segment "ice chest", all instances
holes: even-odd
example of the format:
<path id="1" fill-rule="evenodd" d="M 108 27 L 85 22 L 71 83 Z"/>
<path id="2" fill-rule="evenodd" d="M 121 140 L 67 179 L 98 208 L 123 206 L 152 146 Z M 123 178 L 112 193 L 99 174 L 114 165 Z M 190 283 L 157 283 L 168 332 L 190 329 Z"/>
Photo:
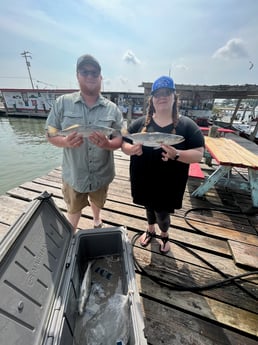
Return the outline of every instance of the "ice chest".
<path id="1" fill-rule="evenodd" d="M 95 276 L 104 281 L 112 281 L 112 277 L 119 280 L 121 289 L 125 295 L 130 291 L 130 301 L 129 305 L 130 319 L 127 326 L 129 330 L 129 345 L 148 344 L 144 335 L 144 325 L 139 295 L 137 291 L 131 246 L 124 227 L 115 227 L 96 229 L 82 230 L 73 235 L 71 227 L 69 223 L 57 207 L 49 194 L 45 191 L 40 197 L 32 201 L 26 211 L 21 215 L 0 244 L 0 345 L 74 345 L 74 334 L 78 320 L 78 302 L 81 284 L 86 265 L 89 260 L 95 259 Z M 119 258 L 121 270 L 116 273 L 120 276 L 115 278 L 114 273 L 100 264 L 106 257 Z"/>

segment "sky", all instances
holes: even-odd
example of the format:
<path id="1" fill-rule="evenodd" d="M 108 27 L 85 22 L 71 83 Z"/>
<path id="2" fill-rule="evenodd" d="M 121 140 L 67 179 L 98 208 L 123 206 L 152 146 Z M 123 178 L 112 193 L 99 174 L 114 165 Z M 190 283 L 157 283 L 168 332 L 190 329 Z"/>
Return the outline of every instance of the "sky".
<path id="1" fill-rule="evenodd" d="M 31 88 L 33 83 L 34 88 L 69 89 L 78 89 L 76 75 L 76 62 L 78 57 L 84 54 L 91 54 L 101 63 L 103 79 L 102 91 L 143 92 L 143 88 L 138 86 L 145 82 L 152 82 L 162 75 L 170 75 L 177 84 L 206 85 L 216 85 L 220 84 L 233 85 L 258 84 L 258 0 L 250 0 L 103 0 L 0 0 L 0 40 L 1 44 L 0 65 L 0 88 Z M 23 52 L 28 56 L 32 81 L 30 81 L 29 74 Z"/>

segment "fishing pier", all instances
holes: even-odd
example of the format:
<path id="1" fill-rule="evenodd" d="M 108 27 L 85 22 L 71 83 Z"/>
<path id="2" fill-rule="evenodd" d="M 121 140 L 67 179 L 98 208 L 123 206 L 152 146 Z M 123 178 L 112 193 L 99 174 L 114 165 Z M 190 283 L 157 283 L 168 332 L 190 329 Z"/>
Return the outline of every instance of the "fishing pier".
<path id="1" fill-rule="evenodd" d="M 184 197 L 183 208 L 172 215 L 169 233 L 171 249 L 168 255 L 160 255 L 158 237 L 146 248 L 139 246 L 138 237 L 146 228 L 145 210 L 141 207 L 133 204 L 131 199 L 129 175 L 129 158 L 118 149 L 115 153 L 116 176 L 110 187 L 107 201 L 102 213 L 103 222 L 108 226 L 125 226 L 132 244 L 136 265 L 135 271 L 137 284 L 140 295 L 145 324 L 145 333 L 149 344 L 156 345 L 257 345 L 258 338 L 258 215 L 254 208 L 250 191 L 237 189 L 237 182 L 249 178 L 241 167 L 233 167 L 230 178 L 236 181 L 234 190 L 226 185 L 219 182 L 211 187 L 200 199 L 191 195 L 218 167 L 218 162 L 214 158 L 209 166 L 204 159 L 199 165 L 204 177 L 194 170 L 191 170 Z M 61 169 L 57 168 L 45 175 L 24 183 L 0 196 L 0 240 L 9 231 L 10 227 L 26 209 L 31 201 L 45 191 L 51 194 L 58 208 L 65 214 L 67 210 L 61 191 Z M 79 229 L 92 229 L 91 208 L 85 208 L 79 223 Z M 240 145 L 248 145 L 257 156 L 258 146 L 229 132 L 226 137 L 241 140 Z M 251 208 L 255 212 L 249 212 Z"/>

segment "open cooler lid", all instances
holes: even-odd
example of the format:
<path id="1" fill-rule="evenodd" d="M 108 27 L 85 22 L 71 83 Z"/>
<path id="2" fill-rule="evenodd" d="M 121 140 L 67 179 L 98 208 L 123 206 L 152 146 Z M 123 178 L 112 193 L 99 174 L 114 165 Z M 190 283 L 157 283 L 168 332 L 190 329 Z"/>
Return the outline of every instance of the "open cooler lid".
<path id="1" fill-rule="evenodd" d="M 10 229 L 7 235 L 0 244 L 0 344 L 17 345 L 34 345 L 42 344 L 44 340 L 47 324 L 55 296 L 60 285 L 65 269 L 65 263 L 68 253 L 73 232 L 70 224 L 55 205 L 50 194 L 44 192 L 41 196 L 31 202 L 27 210 Z"/>

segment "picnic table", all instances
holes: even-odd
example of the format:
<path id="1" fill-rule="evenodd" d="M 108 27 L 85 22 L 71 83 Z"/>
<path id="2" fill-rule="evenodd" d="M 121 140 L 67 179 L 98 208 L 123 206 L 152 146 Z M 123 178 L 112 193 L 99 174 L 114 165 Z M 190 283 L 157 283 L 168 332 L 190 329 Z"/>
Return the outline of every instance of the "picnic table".
<path id="1" fill-rule="evenodd" d="M 192 196 L 201 197 L 210 189 L 222 178 L 227 174 L 228 180 L 228 187 L 234 187 L 235 183 L 232 179 L 231 172 L 232 168 L 239 167 L 248 169 L 248 181 L 238 182 L 237 185 L 239 189 L 246 190 L 250 190 L 250 191 L 254 208 L 258 208 L 258 156 L 240 145 L 233 140 L 222 137 L 216 138 L 205 136 L 205 145 L 207 153 L 218 163 L 218 167 L 192 194 Z"/>

